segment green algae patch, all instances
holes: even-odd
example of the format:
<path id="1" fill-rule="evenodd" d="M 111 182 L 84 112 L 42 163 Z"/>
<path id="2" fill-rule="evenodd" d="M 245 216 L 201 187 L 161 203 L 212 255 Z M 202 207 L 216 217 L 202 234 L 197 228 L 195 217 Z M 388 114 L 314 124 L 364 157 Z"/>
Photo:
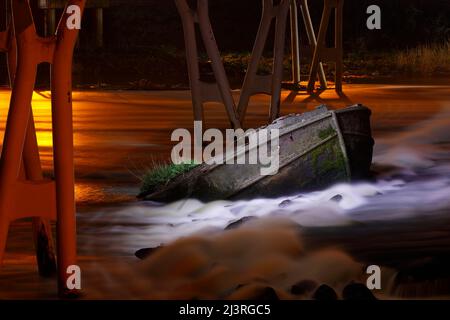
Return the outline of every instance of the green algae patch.
<path id="1" fill-rule="evenodd" d="M 333 171 L 340 172 L 345 172 L 346 168 L 346 164 L 344 156 L 339 148 L 335 145 L 322 145 L 317 148 L 311 152 L 312 162 L 315 173 L 318 176 L 325 173 Z"/>
<path id="2" fill-rule="evenodd" d="M 336 130 L 330 126 L 326 127 L 328 128 L 319 131 L 318 136 L 321 140 L 324 140 L 335 134 L 336 134 Z"/>

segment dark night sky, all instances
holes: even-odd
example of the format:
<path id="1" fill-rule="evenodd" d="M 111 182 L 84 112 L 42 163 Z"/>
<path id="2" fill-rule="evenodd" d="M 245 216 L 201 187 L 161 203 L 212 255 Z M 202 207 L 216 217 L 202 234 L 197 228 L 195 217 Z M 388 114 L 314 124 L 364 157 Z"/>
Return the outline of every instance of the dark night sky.
<path id="1" fill-rule="evenodd" d="M 446 39 L 450 38 L 450 1 L 446 0 L 345 0 L 344 38 L 347 49 L 353 49 L 384 50 L 411 47 L 428 42 L 441 42 Z M 114 52 L 123 50 L 133 52 L 150 46 L 163 45 L 183 49 L 181 23 L 173 0 L 164 1 L 158 0 L 110 0 L 111 6 L 104 11 L 106 50 Z M 262 0 L 210 0 L 210 10 L 216 34 L 220 47 L 225 51 L 241 51 L 250 50 L 260 20 Z M 376 3 L 382 10 L 382 31 L 369 31 L 365 26 L 367 17 L 366 10 L 368 6 Z M 93 36 L 94 16 L 92 10 L 87 10 L 83 23 L 83 31 L 80 36 L 87 42 Z M 310 8 L 313 20 L 317 31 L 323 4 L 323 0 L 309 0 Z M 42 12 L 35 12 L 35 20 L 42 26 Z M 30 1 L 36 5 L 37 0 Z M 1 4 L 6 0 L 0 0 Z"/>
<path id="2" fill-rule="evenodd" d="M 346 47 L 362 46 L 369 49 L 384 49 L 411 47 L 421 43 L 438 42 L 450 36 L 450 1 L 446 0 L 345 0 L 345 21 L 344 26 Z M 182 46 L 182 38 L 180 23 L 173 1 L 146 0 L 132 1 L 116 1 L 116 3 L 127 3 L 105 10 L 106 30 L 109 31 L 107 42 L 111 48 L 129 48 L 159 44 L 172 45 L 178 47 Z M 210 1 L 210 11 L 214 22 L 216 35 L 222 48 L 226 50 L 248 50 L 253 40 L 259 22 L 261 7 L 261 0 L 247 0 L 243 1 L 229 0 Z M 382 31 L 369 31 L 365 26 L 367 17 L 366 8 L 372 4 L 378 4 L 382 8 L 383 26 Z M 316 29 L 320 19 L 323 1 L 310 1 L 311 12 Z"/>
<path id="3" fill-rule="evenodd" d="M 93 74 L 95 79 L 119 77 L 124 84 L 132 79 L 154 75 L 154 80 L 175 83 L 186 82 L 183 33 L 180 19 L 173 0 L 164 1 L 158 0 L 111 0 L 111 6 L 104 11 L 104 48 L 98 49 L 93 46 L 95 35 L 95 18 L 93 9 L 87 10 L 84 16 L 80 38 L 80 44 L 75 51 L 76 64 L 74 71 L 88 74 L 85 79 L 80 82 L 90 82 Z M 450 38 L 450 1 L 446 0 L 345 0 L 344 13 L 344 47 L 346 53 L 367 53 L 371 54 L 393 50 L 411 48 L 421 44 L 434 43 L 441 43 Z M 219 47 L 222 52 L 247 52 L 251 51 L 261 15 L 261 0 L 210 0 L 210 13 Z M 366 8 L 372 4 L 380 5 L 382 12 L 382 30 L 369 31 L 366 27 Z M 310 10 L 317 33 L 323 6 L 323 0 L 310 0 Z M 35 10 L 35 19 L 39 28 L 43 30 L 43 10 Z M 0 59 L 0 83 L 5 83 L 5 64 L 3 54 Z M 155 65 L 161 65 L 160 70 L 155 70 Z M 179 76 L 180 70 L 184 70 L 183 75 Z M 302 40 L 306 38 L 303 30 Z M 36 0 L 31 1 L 36 4 Z"/>

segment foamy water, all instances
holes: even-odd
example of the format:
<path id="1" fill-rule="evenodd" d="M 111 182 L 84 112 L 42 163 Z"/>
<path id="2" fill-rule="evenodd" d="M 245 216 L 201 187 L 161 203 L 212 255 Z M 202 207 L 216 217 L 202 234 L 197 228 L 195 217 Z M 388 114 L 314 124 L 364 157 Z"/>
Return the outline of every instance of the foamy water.
<path id="1" fill-rule="evenodd" d="M 368 223 L 406 218 L 417 218 L 433 215 L 438 211 L 446 210 L 450 212 L 450 130 L 450 108 L 443 108 L 439 114 L 410 128 L 392 138 L 378 139 L 375 151 L 374 167 L 378 172 L 377 180 L 373 183 L 339 184 L 322 191 L 275 199 L 259 199 L 238 202 L 220 201 L 205 203 L 189 199 L 166 205 L 150 203 L 138 203 L 129 205 L 119 210 L 111 210 L 80 216 L 81 221 L 90 220 L 80 230 L 81 250 L 94 254 L 111 253 L 130 257 L 139 248 L 165 246 L 143 262 L 113 269 L 116 276 L 108 277 L 113 284 L 124 286 L 123 279 L 125 274 L 133 274 L 128 284 L 141 295 L 151 298 L 241 298 L 252 293 L 246 292 L 269 286 L 275 289 L 280 297 L 293 298 L 288 292 L 289 287 L 297 281 L 308 280 L 329 284 L 339 289 L 351 280 L 364 280 L 363 266 L 344 253 L 337 251 L 305 252 L 299 227 L 340 226 L 360 222 Z M 246 217 L 257 217 L 236 230 L 223 231 L 228 225 Z M 383 281 L 388 284 L 393 273 L 388 272 Z M 245 289 L 235 290 L 243 284 Z M 100 270 L 103 275 L 110 271 Z"/>
<path id="2" fill-rule="evenodd" d="M 194 199 L 181 200 L 167 205 L 145 202 L 129 205 L 119 211 L 108 211 L 91 214 L 89 218 L 95 225 L 93 233 L 102 232 L 96 225 L 114 225 L 118 227 L 112 232 L 123 233 L 130 229 L 128 240 L 129 245 L 128 253 L 142 246 L 152 247 L 169 243 L 179 238 L 195 234 L 207 234 L 219 232 L 231 223 L 246 217 L 278 217 L 287 218 L 301 226 L 309 227 L 343 225 L 358 221 L 386 220 L 419 215 L 427 215 L 438 209 L 450 208 L 450 152 L 446 143 L 450 143 L 450 110 L 444 109 L 440 114 L 406 131 L 397 137 L 378 140 L 375 148 L 374 165 L 375 170 L 379 170 L 377 182 L 372 183 L 338 184 L 321 191 L 274 199 L 258 199 L 246 201 L 219 201 L 204 203 Z M 83 234 L 90 232 L 89 228 L 85 228 Z M 105 231 L 111 232 L 111 228 L 107 227 Z"/>

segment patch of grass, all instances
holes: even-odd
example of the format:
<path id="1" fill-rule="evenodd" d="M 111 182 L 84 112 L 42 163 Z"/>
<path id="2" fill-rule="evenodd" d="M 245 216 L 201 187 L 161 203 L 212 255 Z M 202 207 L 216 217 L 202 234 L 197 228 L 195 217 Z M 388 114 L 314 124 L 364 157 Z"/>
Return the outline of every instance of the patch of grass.
<path id="1" fill-rule="evenodd" d="M 177 164 L 159 165 L 154 168 L 144 175 L 143 180 L 142 178 L 143 183 L 141 189 L 142 194 L 154 192 L 157 188 L 168 184 L 172 180 L 180 175 L 188 172 L 197 166 L 197 164 L 191 163 L 185 163 L 181 164 Z"/>
<path id="2" fill-rule="evenodd" d="M 399 52 L 396 56 L 396 62 L 399 68 L 404 71 L 409 72 L 419 73 L 423 75 L 428 75 L 437 73 L 450 72 L 450 41 L 441 44 L 423 45 L 416 48 L 407 50 L 403 52 Z"/>

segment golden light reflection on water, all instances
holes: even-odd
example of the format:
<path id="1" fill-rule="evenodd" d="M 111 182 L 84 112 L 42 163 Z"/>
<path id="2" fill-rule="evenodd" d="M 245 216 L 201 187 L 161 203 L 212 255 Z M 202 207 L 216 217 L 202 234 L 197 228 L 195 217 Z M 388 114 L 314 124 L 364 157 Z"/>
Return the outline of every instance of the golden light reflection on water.
<path id="1" fill-rule="evenodd" d="M 103 183 L 95 182 L 77 182 L 75 188 L 76 200 L 78 204 L 85 204 L 89 205 L 96 204 L 123 203 L 128 202 L 132 200 L 136 200 L 137 189 L 130 189 L 128 185 L 123 186 L 122 188 L 119 186 L 111 187 Z"/>
<path id="2" fill-rule="evenodd" d="M 53 145 L 52 136 L 53 138 L 52 133 L 51 131 L 38 131 L 37 134 L 38 145 L 41 147 L 45 147 L 52 148 Z"/>
<path id="3" fill-rule="evenodd" d="M 43 92 L 34 92 L 32 100 L 32 106 L 37 132 L 38 146 L 46 148 L 52 148 L 52 136 L 51 113 L 51 99 L 50 92 L 47 91 Z"/>
<path id="4" fill-rule="evenodd" d="M 36 126 L 38 143 L 40 147 L 47 148 L 52 148 L 52 142 L 51 107 L 50 92 L 34 92 L 32 100 L 32 108 Z M 1 121 L 0 128 L 0 137 L 3 142 L 6 120 L 9 107 L 10 91 L 0 91 L 0 113 L 1 111 L 0 120 Z"/>
<path id="5" fill-rule="evenodd" d="M 193 124 L 191 99 L 188 91 L 148 91 L 144 92 L 122 91 L 75 91 L 73 97 L 74 155 L 77 186 L 77 200 L 96 204 L 112 197 L 110 188 L 125 182 L 134 187 L 138 186 L 140 182 L 136 177 L 141 175 L 158 160 L 168 161 L 172 144 L 170 138 L 172 131 L 177 128 L 192 128 Z M 373 128 L 375 133 L 399 129 L 431 116 L 450 100 L 448 87 L 373 85 L 345 85 L 346 98 L 339 97 L 333 90 L 329 90 L 317 97 L 312 97 L 303 92 L 293 95 L 286 91 L 283 92 L 282 114 L 301 113 L 312 109 L 324 103 L 334 107 L 341 107 L 355 103 L 363 103 L 373 110 Z M 34 92 L 32 105 L 43 167 L 46 172 L 51 174 L 53 165 L 52 156 L 52 134 L 51 97 L 49 91 Z M 269 96 L 259 95 L 252 98 L 248 111 L 247 127 L 256 127 L 266 124 L 268 114 Z M 225 111 L 222 105 L 215 103 L 205 105 L 205 128 L 227 128 L 229 125 Z M 3 139 L 10 98 L 10 90 L 0 90 L 0 139 Z M 236 91 L 235 98 L 239 98 Z"/>

